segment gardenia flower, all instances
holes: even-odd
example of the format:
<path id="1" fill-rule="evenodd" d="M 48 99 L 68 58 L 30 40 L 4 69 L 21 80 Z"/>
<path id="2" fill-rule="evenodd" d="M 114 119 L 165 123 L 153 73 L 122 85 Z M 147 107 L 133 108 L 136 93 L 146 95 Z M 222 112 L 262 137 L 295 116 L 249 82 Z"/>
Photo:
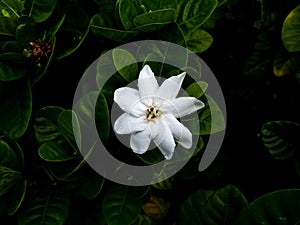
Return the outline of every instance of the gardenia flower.
<path id="1" fill-rule="evenodd" d="M 149 65 L 145 65 L 140 72 L 138 80 L 138 90 L 127 87 L 123 87 L 116 90 L 114 94 L 114 100 L 124 112 L 115 122 L 114 129 L 117 134 L 131 134 L 130 139 L 130 146 L 135 153 L 142 154 L 147 151 L 152 140 L 167 160 L 171 159 L 176 145 L 175 141 L 187 149 L 192 147 L 192 135 L 188 128 L 187 128 L 176 119 L 192 113 L 204 107 L 204 103 L 193 97 L 177 97 L 186 73 L 184 72 L 176 76 L 173 76 L 164 81 L 160 87 Z"/>

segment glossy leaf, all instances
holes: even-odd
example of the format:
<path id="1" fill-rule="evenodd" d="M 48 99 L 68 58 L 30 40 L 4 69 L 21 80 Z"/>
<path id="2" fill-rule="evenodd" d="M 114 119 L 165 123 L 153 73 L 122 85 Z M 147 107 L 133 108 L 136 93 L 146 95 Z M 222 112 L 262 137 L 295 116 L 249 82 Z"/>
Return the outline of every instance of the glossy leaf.
<path id="1" fill-rule="evenodd" d="M 69 149 L 67 147 L 55 142 L 47 142 L 43 144 L 42 144 L 39 149 L 38 152 L 39 155 L 43 160 L 51 162 L 60 162 L 67 161 L 73 159 L 78 158 L 77 153 L 73 151 L 73 152 Z"/>
<path id="2" fill-rule="evenodd" d="M 176 23 L 172 23 L 165 26 L 164 29 L 161 29 L 160 32 L 155 33 L 153 38 L 150 38 L 154 40 L 156 40 L 155 39 L 169 42 L 179 44 L 177 45 L 185 46 L 185 42 L 183 33 L 182 31 Z"/>
<path id="3" fill-rule="evenodd" d="M 29 42 L 35 42 L 37 38 L 37 36 L 34 24 L 32 23 L 28 23 L 26 24 L 21 24 L 17 27 L 16 32 L 16 39 L 19 44 L 25 48 L 28 48 L 29 46 Z"/>
<path id="4" fill-rule="evenodd" d="M 12 168 L 16 167 L 18 163 L 18 159 L 15 152 L 14 151 L 5 141 L 0 139 L 0 166 L 9 167 L 7 168 Z"/>
<path id="5" fill-rule="evenodd" d="M 57 125 L 60 132 L 66 139 L 69 142 L 73 148 L 73 149 L 77 149 L 77 144 L 74 135 L 74 129 L 77 131 L 75 131 L 80 137 L 80 130 L 78 122 L 78 119 L 76 115 L 73 111 L 69 110 L 65 110 L 61 112 L 58 117 L 58 121 Z M 72 126 L 77 123 L 76 127 Z M 74 124 L 73 122 L 74 120 Z"/>
<path id="6" fill-rule="evenodd" d="M 97 173 L 94 171 L 90 171 L 90 173 L 85 176 L 82 181 L 82 185 L 81 192 L 86 199 L 92 199 L 96 198 L 102 189 L 105 179 Z"/>
<path id="7" fill-rule="evenodd" d="M 117 77 L 118 73 L 115 73 L 115 67 L 111 65 L 114 65 L 113 58 L 112 54 L 105 54 L 100 57 L 97 64 L 97 72 L 96 76 L 97 88 L 106 96 L 108 101 L 113 98 L 112 96 L 115 90 L 119 87 L 124 86 L 124 79 L 119 76 L 118 75 Z M 115 74 L 108 79 L 107 78 L 108 74 Z"/>
<path id="8" fill-rule="evenodd" d="M 163 27 L 167 24 L 173 22 L 175 17 L 175 10 L 173 9 L 163 9 L 159 10 L 153 11 L 139 15 L 134 18 L 133 23 L 136 25 L 135 30 L 146 32 L 152 32 L 159 29 Z"/>
<path id="9" fill-rule="evenodd" d="M 128 83 L 132 81 L 136 80 L 138 72 L 138 66 L 137 62 L 135 58 L 129 51 L 122 49 L 114 49 L 112 52 L 113 62 L 117 70 L 120 74 Z"/>
<path id="10" fill-rule="evenodd" d="M 279 225 L 286 224 L 295 224 L 300 218 L 300 214 L 298 213 L 300 209 L 300 190 L 296 189 L 289 189 L 285 190 L 281 190 L 269 193 L 262 196 L 257 199 L 250 204 L 247 208 L 243 210 L 238 219 L 233 225 L 242 225 L 265 224 Z"/>
<path id="11" fill-rule="evenodd" d="M 26 130 L 30 119 L 32 108 L 32 103 L 31 88 L 28 80 L 22 80 L 14 85 L 5 95 L 6 98 L 1 100 L 0 107 L 0 129 L 5 135 L 7 137 L 13 140 L 20 138 Z"/>
<path id="12" fill-rule="evenodd" d="M 113 225 L 129 225 L 133 223 L 137 218 L 142 209 L 143 201 L 143 197 L 148 190 L 147 188 L 143 187 L 119 186 L 109 189 L 106 193 L 104 197 L 102 206 L 103 208 L 103 214 L 105 219 L 108 224 Z"/>
<path id="13" fill-rule="evenodd" d="M 7 193 L 8 190 L 18 183 L 23 179 L 23 177 L 21 173 L 13 170 L 9 168 L 2 166 L 0 166 L 0 197 Z"/>
<path id="14" fill-rule="evenodd" d="M 299 5 L 294 9 L 293 9 L 285 19 L 283 24 L 282 31 L 282 40 L 285 47 L 289 52 L 293 52 L 300 51 L 300 5 Z"/>
<path id="15" fill-rule="evenodd" d="M 281 160 L 286 159 L 290 157 L 294 154 L 296 150 L 300 148 L 297 135 L 300 131 L 300 125 L 296 123 L 289 121 L 269 121 L 271 122 L 264 123 L 261 130 L 261 137 L 265 147 L 271 154 L 275 159 Z"/>
<path id="16" fill-rule="evenodd" d="M 68 215 L 70 204 L 70 200 L 68 196 L 65 192 L 59 191 L 41 189 L 38 193 L 35 194 L 34 198 L 28 199 L 24 207 L 18 216 L 18 225 L 29 225 L 48 224 L 63 225 Z"/>
<path id="17" fill-rule="evenodd" d="M 61 108 L 56 106 L 47 106 L 37 111 L 34 121 L 35 135 L 35 136 L 37 140 L 40 144 L 50 141 L 54 141 L 58 143 L 61 143 L 63 138 L 62 137 L 58 129 L 57 125 L 58 121 L 58 117 L 61 112 L 63 112 L 64 109 Z"/>
<path id="18" fill-rule="evenodd" d="M 0 55 L 0 81 L 12 81 L 17 80 L 25 76 L 26 76 L 26 71 L 25 64 L 26 58 L 20 53 L 11 52 L 7 52 Z"/>
<path id="19" fill-rule="evenodd" d="M 11 18 L 2 16 L 0 16 L 0 38 L 13 38 L 15 34 L 17 25 L 15 21 Z"/>
<path id="20" fill-rule="evenodd" d="M 21 46 L 16 42 L 18 41 L 13 40 L 15 41 L 6 41 L 3 45 L 1 51 L 3 52 L 1 53 L 17 52 L 22 52 L 23 50 L 22 46 Z"/>
<path id="21" fill-rule="evenodd" d="M 215 0 L 199 0 L 201 1 L 195 0 L 178 0 L 177 3 L 177 17 L 176 21 L 179 25 L 185 35 L 186 35 L 194 31 L 200 27 L 211 15 L 217 6 L 219 1 Z"/>
<path id="22" fill-rule="evenodd" d="M 110 129 L 110 117 L 108 108 L 106 100 L 103 94 L 96 91 L 94 92 L 90 92 L 85 95 L 77 102 L 75 107 L 77 108 L 76 110 L 78 119 L 81 126 L 86 126 L 87 124 L 91 124 L 95 120 L 97 125 L 98 133 L 98 134 L 103 142 L 107 141 L 109 137 Z M 97 102 L 96 105 L 96 110 L 95 110 L 93 102 Z"/>
<path id="23" fill-rule="evenodd" d="M 217 224 L 231 225 L 237 218 L 240 213 L 248 204 L 245 198 L 241 192 L 237 188 L 232 185 L 228 185 L 218 190 L 199 190 L 189 196 L 185 201 L 181 207 L 179 212 L 178 219 L 178 225 L 183 225 L 187 224 L 194 225 L 219 225 Z"/>
<path id="24" fill-rule="evenodd" d="M 122 24 L 126 31 L 127 30 L 132 30 L 135 26 L 133 21 L 135 17 L 142 13 L 142 9 L 140 6 L 138 1 L 136 0 L 120 0 L 119 5 L 119 13 Z"/>
<path id="25" fill-rule="evenodd" d="M 49 1 L 50 0 L 29 0 L 25 3 L 27 3 L 27 6 L 30 10 L 28 15 L 36 22 L 42 22 L 49 18 L 50 16 L 53 12 L 56 6 L 57 0 L 53 0 Z"/>
<path id="26" fill-rule="evenodd" d="M 204 30 L 200 29 L 198 29 L 194 31 L 185 36 L 186 46 L 187 44 L 188 49 L 195 53 L 201 53 L 205 51 L 210 47 L 213 42 L 213 38 L 209 33 Z"/>
<path id="27" fill-rule="evenodd" d="M 148 215 L 151 218 L 155 220 L 160 220 L 164 218 L 167 214 L 169 211 L 170 205 L 168 201 L 160 197 L 156 196 L 151 196 L 147 203 L 143 205 L 143 210 L 147 216 Z"/>
<path id="28" fill-rule="evenodd" d="M 53 38 L 59 30 L 64 22 L 65 20 L 66 14 L 64 13 L 62 14 L 57 14 L 53 15 L 52 14 L 53 18 L 51 16 L 51 25 L 47 30 L 46 28 L 47 35 L 46 33 L 47 38 L 45 39 L 49 40 Z"/>
<path id="29" fill-rule="evenodd" d="M 284 50 L 285 51 L 282 50 L 277 54 L 273 63 L 273 71 L 276 77 L 280 77 L 293 73 L 299 69 L 300 69 L 299 62 L 300 64 L 300 54 L 296 53 L 289 53 Z"/>
<path id="30" fill-rule="evenodd" d="M 177 1 L 171 0 L 154 0 L 150 1 L 145 1 L 141 2 L 143 3 L 146 10 L 147 11 L 153 11 L 163 9 L 176 9 L 177 3 Z"/>
<path id="31" fill-rule="evenodd" d="M 17 186 L 13 187 L 10 193 L 10 201 L 8 207 L 8 215 L 10 215 L 10 216 L 15 214 L 21 206 L 25 198 L 25 195 L 27 187 L 27 181 L 25 180 L 19 185 L 15 185 Z"/>
<path id="32" fill-rule="evenodd" d="M 192 133 L 196 135 L 204 135 L 213 134 L 224 130 L 226 125 L 225 119 L 221 110 L 217 104 L 210 96 L 206 95 L 205 95 L 207 99 L 208 100 L 203 103 L 205 103 L 205 107 L 201 109 L 200 108 L 198 115 L 199 125 L 196 126 L 196 118 L 190 119 L 184 119 Z M 196 130 L 200 127 L 200 130 Z"/>
<path id="33" fill-rule="evenodd" d="M 129 31 L 123 30 L 116 28 L 110 23 L 108 21 L 107 17 L 105 17 L 105 15 L 99 13 L 92 17 L 90 25 L 90 28 L 93 33 L 98 36 L 103 36 L 109 39 L 116 41 L 123 42 L 128 41 L 136 36 L 139 33 L 136 31 Z"/>
<path id="34" fill-rule="evenodd" d="M 74 4 L 72 4 L 65 7 L 65 17 L 63 23 L 60 28 L 56 34 L 57 38 L 56 46 L 57 44 L 56 52 L 55 52 L 57 59 L 61 59 L 71 54 L 76 51 L 85 39 L 88 33 L 89 29 L 89 18 L 86 12 L 82 8 Z"/>
<path id="35" fill-rule="evenodd" d="M 141 214 L 139 214 L 137 220 L 131 225 L 153 225 L 154 223 L 147 215 Z"/>
<path id="36" fill-rule="evenodd" d="M 10 11 L 18 17 L 20 16 L 24 8 L 24 1 L 16 0 L 1 0 L 10 10 Z"/>
<path id="37" fill-rule="evenodd" d="M 194 83 L 187 87 L 186 91 L 188 95 L 196 98 L 200 98 L 205 92 L 208 86 L 208 84 L 207 83 L 202 81 L 197 81 L 199 82 L 194 82 Z"/>
<path id="38" fill-rule="evenodd" d="M 216 22 L 220 20 L 224 17 L 226 16 L 226 14 L 223 9 L 217 8 L 212 14 L 205 22 L 202 26 L 203 28 L 207 28 L 211 29 L 215 28 L 215 26 Z M 224 4 L 227 0 L 224 0 L 226 1 L 223 1 Z M 220 5 L 220 0 L 219 3 Z"/>
<path id="39" fill-rule="evenodd" d="M 169 178 L 154 184 L 152 184 L 152 186 L 160 190 L 168 190 L 172 189 L 174 185 L 175 178 L 174 176 Z"/>

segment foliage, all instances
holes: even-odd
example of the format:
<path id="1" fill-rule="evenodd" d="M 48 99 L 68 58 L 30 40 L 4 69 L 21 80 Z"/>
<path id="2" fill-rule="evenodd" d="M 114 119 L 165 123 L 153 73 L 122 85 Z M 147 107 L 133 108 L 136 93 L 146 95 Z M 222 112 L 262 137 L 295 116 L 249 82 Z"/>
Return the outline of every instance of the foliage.
<path id="1" fill-rule="evenodd" d="M 206 171 L 198 172 L 198 166 L 209 138 L 225 130 L 226 120 L 217 100 L 206 92 L 212 87 L 201 79 L 202 64 L 186 64 L 179 68 L 163 63 L 157 63 L 152 59 L 159 59 L 163 62 L 167 54 L 154 44 L 142 48 L 152 49 L 155 54 L 148 55 L 142 63 L 137 58 L 144 53 L 138 49 L 136 52 L 115 48 L 110 58 L 103 57 L 97 61 L 93 91 L 81 90 L 86 94 L 73 106 L 81 109 L 82 115 L 72 111 L 68 92 L 75 92 L 66 87 L 78 81 L 87 67 L 98 57 L 116 46 L 133 41 L 146 40 L 164 40 L 180 45 L 201 56 L 207 56 L 221 35 L 217 31 L 218 24 L 229 20 L 231 11 L 239 1 L 209 0 L 154 0 L 150 1 L 136 0 L 72 0 L 0 0 L 0 13 L 0 216 L 1 224 L 37 225 L 42 224 L 56 225 L 78 224 L 89 225 L 100 224 L 104 225 L 219 224 L 299 224 L 299 185 L 268 193 L 261 193 L 251 198 L 249 194 L 224 175 L 227 171 L 225 146 L 219 160 Z M 201 100 L 208 106 L 198 112 L 198 118 L 182 118 L 197 140 L 194 153 L 185 149 L 175 152 L 173 165 L 165 164 L 158 177 L 166 177 L 168 168 L 179 165 L 185 160 L 190 159 L 180 172 L 167 179 L 156 178 L 155 183 L 139 187 L 116 184 L 101 176 L 87 164 L 88 157 L 96 150 L 93 142 L 86 156 L 81 155 L 82 140 L 77 138 L 89 126 L 83 121 L 96 121 L 98 134 L 110 153 L 119 160 L 133 165 L 150 166 L 164 160 L 157 148 L 142 155 L 134 154 L 119 141 L 114 134 L 111 122 L 114 90 L 136 80 L 141 69 L 146 63 L 150 65 L 156 76 L 167 78 L 185 70 L 198 79 L 186 79 L 182 86 L 188 95 Z M 300 15 L 299 2 L 287 2 L 272 6 L 268 0 L 260 0 L 262 26 L 258 33 L 254 50 L 244 67 L 244 75 L 254 78 L 256 83 L 275 74 L 278 79 L 288 77 L 300 83 L 299 19 Z M 300 174 L 299 116 L 295 119 L 275 118 L 258 121 L 260 128 L 260 143 L 272 159 L 295 166 L 295 174 Z M 102 82 L 106 79 L 105 69 L 111 65 L 118 71 L 101 87 Z M 174 52 L 174 59 L 181 57 L 188 62 L 191 53 L 179 56 Z M 59 92 L 60 85 L 64 85 L 64 90 Z M 221 45 L 228 45 L 226 41 L 221 41 Z M 54 85 L 48 82 L 54 79 Z M 294 97 L 299 100 L 296 93 Z"/>

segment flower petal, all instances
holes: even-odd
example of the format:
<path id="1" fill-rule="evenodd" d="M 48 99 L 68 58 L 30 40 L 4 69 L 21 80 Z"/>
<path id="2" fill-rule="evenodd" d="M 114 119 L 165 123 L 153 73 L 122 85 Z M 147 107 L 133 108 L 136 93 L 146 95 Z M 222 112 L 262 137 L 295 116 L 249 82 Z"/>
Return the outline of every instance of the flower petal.
<path id="1" fill-rule="evenodd" d="M 159 87 L 156 79 L 151 69 L 148 65 L 145 65 L 141 71 L 140 72 L 138 80 L 138 87 L 141 101 L 148 106 L 152 104 L 152 99 L 148 99 L 151 97 L 155 94 L 158 88 Z"/>
<path id="2" fill-rule="evenodd" d="M 156 145 L 162 153 L 167 160 L 171 159 L 173 155 L 174 151 L 176 145 L 172 134 L 169 128 L 167 123 L 162 119 L 158 119 L 160 120 L 157 120 L 155 124 L 156 124 L 158 132 L 159 132 L 153 140 Z"/>
<path id="3" fill-rule="evenodd" d="M 170 130 L 174 137 L 177 142 L 185 148 L 191 148 L 192 144 L 192 135 L 188 128 L 187 128 L 181 123 L 171 114 L 166 114 L 168 115 L 162 115 L 164 120 L 166 121 L 170 129 Z"/>
<path id="4" fill-rule="evenodd" d="M 115 122 L 114 125 L 114 129 L 117 134 L 127 134 L 134 133 L 145 130 L 147 126 L 147 124 L 146 117 L 134 117 L 131 115 L 127 113 L 123 113 Z"/>
<path id="5" fill-rule="evenodd" d="M 142 154 L 146 152 L 148 150 L 151 140 L 151 130 L 150 126 L 146 126 L 148 127 L 144 130 L 143 131 L 132 134 L 130 140 L 130 145 L 133 151 L 134 152 L 138 154 Z"/>
<path id="6" fill-rule="evenodd" d="M 139 117 L 145 115 L 147 108 L 144 104 L 140 102 L 139 94 L 138 90 L 131 88 L 127 87 L 123 87 L 118 89 L 114 92 L 114 100 L 122 110 L 134 116 Z"/>
<path id="7" fill-rule="evenodd" d="M 173 76 L 164 81 L 160 87 L 158 89 L 156 93 L 157 98 L 158 96 L 158 100 L 159 102 L 161 98 L 163 100 L 161 101 L 167 100 L 171 100 L 175 98 L 178 94 L 186 74 L 185 72 L 182 73 L 176 76 Z"/>
<path id="8" fill-rule="evenodd" d="M 181 97 L 172 100 L 163 102 L 162 106 L 161 107 L 161 111 L 168 114 L 169 113 L 173 114 L 176 118 L 182 117 L 190 114 L 204 107 L 205 106 L 203 102 L 193 97 Z"/>
<path id="9" fill-rule="evenodd" d="M 139 102 L 139 94 L 138 90 L 132 88 L 126 87 L 121 87 L 123 88 L 118 88 L 114 93 L 114 100 L 124 112 L 129 112 L 136 103 Z"/>

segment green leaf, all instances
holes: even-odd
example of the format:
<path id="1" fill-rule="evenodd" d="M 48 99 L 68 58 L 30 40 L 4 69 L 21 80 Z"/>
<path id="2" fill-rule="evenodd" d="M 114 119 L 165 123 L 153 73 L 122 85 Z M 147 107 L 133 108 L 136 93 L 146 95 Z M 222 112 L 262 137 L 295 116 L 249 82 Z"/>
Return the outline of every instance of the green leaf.
<path id="1" fill-rule="evenodd" d="M 248 59 L 245 65 L 243 70 L 244 74 L 248 76 L 259 77 L 264 77 L 270 74 L 270 71 L 272 71 L 272 67 L 271 62 L 272 64 L 272 58 L 268 56 L 270 55 L 264 52 L 260 51 L 255 51 Z"/>
<path id="2" fill-rule="evenodd" d="M 233 225 L 242 225 L 265 224 L 279 225 L 286 224 L 295 224 L 300 218 L 299 209 L 300 211 L 300 190 L 296 189 L 289 189 L 285 190 L 281 190 L 269 193 L 262 196 L 252 202 L 247 208 L 243 210 L 238 219 Z"/>
<path id="3" fill-rule="evenodd" d="M 71 54 L 76 51 L 85 39 L 88 33 L 89 29 L 89 18 L 86 12 L 82 8 L 74 4 L 72 4 L 65 7 L 65 18 L 59 30 L 56 34 L 57 38 L 57 45 L 55 54 L 58 59 L 61 59 Z"/>
<path id="4" fill-rule="evenodd" d="M 150 218 L 149 216 L 143 214 L 139 214 L 137 220 L 131 225 L 152 225 L 154 224 Z"/>
<path id="5" fill-rule="evenodd" d="M 163 9 L 159 10 L 153 11 L 139 15 L 134 18 L 133 22 L 135 26 L 135 30 L 146 32 L 152 32 L 161 28 L 165 26 L 165 25 L 174 21 L 176 11 L 174 10 L 176 9 Z"/>
<path id="6" fill-rule="evenodd" d="M 77 149 L 77 144 L 74 135 L 74 128 L 79 137 L 80 135 L 80 130 L 78 122 L 78 119 L 76 115 L 73 111 L 69 110 L 65 110 L 60 113 L 58 117 L 58 128 L 60 132 L 66 139 L 71 145 L 74 148 L 72 149 Z M 76 127 L 73 127 L 73 121 L 74 119 L 74 124 L 77 124 Z"/>
<path id="7" fill-rule="evenodd" d="M 1 0 L 1 1 L 9 10 L 10 11 L 9 15 L 12 16 L 20 17 L 21 14 L 24 8 L 24 1 L 16 0 Z"/>
<path id="8" fill-rule="evenodd" d="M 30 8 L 29 15 L 35 22 L 42 22 L 49 18 L 50 16 L 53 12 L 56 6 L 57 0 L 50 0 L 52 1 L 46 0 L 28 0 L 26 3 L 29 10 Z"/>
<path id="9" fill-rule="evenodd" d="M 57 106 L 47 106 L 37 111 L 34 120 L 35 137 L 40 144 L 50 141 L 54 141 L 58 143 L 61 143 L 62 137 L 59 131 L 57 126 L 58 122 L 58 118 L 59 114 L 63 112 L 65 110 Z"/>
<path id="10" fill-rule="evenodd" d="M 193 134 L 198 135 L 204 135 L 213 134 L 224 130 L 226 125 L 225 120 L 223 114 L 221 110 L 217 104 L 210 96 L 206 95 L 204 96 L 208 99 L 203 103 L 205 103 L 205 107 L 199 110 L 198 117 L 198 118 L 200 125 L 200 130 L 196 130 L 199 128 L 199 125 L 196 125 L 197 121 L 196 122 L 197 118 L 189 119 L 183 119 L 187 124 Z"/>
<path id="11" fill-rule="evenodd" d="M 107 142 L 109 138 L 110 132 L 110 117 L 108 105 L 106 99 L 104 95 L 100 92 L 98 95 L 97 103 L 96 106 L 95 119 L 99 136 L 102 141 Z"/>
<path id="12" fill-rule="evenodd" d="M 200 27 L 211 15 L 217 6 L 219 1 L 215 0 L 178 0 L 177 3 L 177 16 L 176 21 L 177 23 L 180 27 L 185 35 L 186 35 L 194 31 Z"/>
<path id="13" fill-rule="evenodd" d="M 155 221 L 159 221 L 164 219 L 168 213 L 170 208 L 170 202 L 165 199 L 164 198 L 153 195 L 152 195 L 146 204 L 143 205 L 143 209 L 144 213 Z"/>
<path id="14" fill-rule="evenodd" d="M 122 77 L 118 76 L 120 74 L 116 73 L 115 72 L 115 67 L 111 66 L 114 65 L 113 58 L 112 54 L 104 54 L 98 59 L 97 68 L 96 80 L 98 87 L 99 90 L 106 96 L 108 101 L 113 98 L 113 94 L 115 90 L 119 87 L 126 85 L 125 81 Z M 107 78 L 107 74 L 115 74 L 108 79 Z"/>
<path id="15" fill-rule="evenodd" d="M 22 46 L 21 46 L 16 42 L 18 41 L 6 41 L 3 45 L 1 51 L 3 52 L 1 53 L 17 52 L 22 52 L 23 50 Z"/>
<path id="16" fill-rule="evenodd" d="M 1 0 L 15 15 L 19 17 L 22 12 L 24 8 L 24 1 L 16 0 Z"/>
<path id="17" fill-rule="evenodd" d="M 1 99 L 0 108 L 0 131 L 2 131 L 7 138 L 14 140 L 20 138 L 25 132 L 27 128 L 30 119 L 32 108 L 32 102 L 31 89 L 30 84 L 28 80 L 22 80 L 9 89 L 5 94 L 4 99 Z"/>
<path id="18" fill-rule="evenodd" d="M 85 176 L 83 178 L 82 183 L 82 187 L 81 192 L 85 198 L 90 200 L 96 198 L 102 189 L 105 179 L 97 173 L 94 171 L 89 171 L 89 173 Z"/>
<path id="19" fill-rule="evenodd" d="M 174 185 L 175 177 L 174 176 L 167 179 L 157 182 L 159 183 L 152 184 L 152 186 L 160 190 L 168 190 L 172 189 Z"/>
<path id="20" fill-rule="evenodd" d="M 202 25 L 203 29 L 204 28 L 212 29 L 215 28 L 216 25 L 215 25 L 217 21 L 226 16 L 226 12 L 225 14 L 224 10 L 220 9 L 217 8 L 212 14 Z"/>
<path id="21" fill-rule="evenodd" d="M 180 209 L 178 217 L 178 225 L 184 225 L 188 224 L 191 225 L 219 225 L 217 224 L 231 225 L 236 218 L 237 218 L 239 214 L 248 204 L 245 198 L 241 192 L 237 188 L 232 185 L 228 185 L 216 191 L 212 190 L 199 190 L 188 197 L 183 204 Z"/>
<path id="22" fill-rule="evenodd" d="M 25 179 L 24 182 L 21 182 L 23 183 L 12 188 L 11 193 L 10 204 L 9 202 L 8 209 L 8 215 L 10 216 L 15 214 L 20 207 L 24 200 L 27 186 L 27 182 Z"/>
<path id="23" fill-rule="evenodd" d="M 47 142 L 43 144 L 42 144 L 39 149 L 38 152 L 39 155 L 43 160 L 51 162 L 62 162 L 77 158 L 78 158 L 77 152 L 72 151 L 66 147 L 65 147 L 58 143 L 54 142 Z"/>
<path id="24" fill-rule="evenodd" d="M 37 192 L 34 196 L 34 198 L 29 198 L 24 207 L 20 213 L 18 217 L 18 225 L 33 225 L 48 224 L 63 225 L 67 218 L 69 210 L 70 204 L 70 200 L 66 192 L 42 189 Z"/>
<path id="25" fill-rule="evenodd" d="M 90 28 L 93 33 L 98 36 L 103 36 L 107 38 L 115 41 L 124 42 L 128 41 L 134 38 L 138 33 L 137 31 L 127 31 L 119 29 L 115 27 L 113 27 L 113 25 L 109 20 L 105 14 L 99 13 L 92 17 L 90 25 Z"/>
<path id="26" fill-rule="evenodd" d="M 261 137 L 265 147 L 271 154 L 275 159 L 281 160 L 289 158 L 294 154 L 296 150 L 300 148 L 300 146 L 296 144 L 299 137 L 297 135 L 300 131 L 300 125 L 296 123 L 289 121 L 284 121 L 271 121 L 263 124 L 261 131 Z"/>
<path id="27" fill-rule="evenodd" d="M 51 24 L 49 28 L 47 29 L 46 30 L 46 34 L 47 32 L 46 36 L 47 38 L 45 39 L 49 40 L 53 38 L 59 30 L 64 22 L 66 15 L 65 13 L 61 14 L 57 14 L 53 15 L 52 14 L 53 18 L 51 16 Z"/>
<path id="28" fill-rule="evenodd" d="M 165 26 L 164 29 L 159 30 L 161 31 L 152 35 L 154 36 L 153 38 L 151 37 L 152 40 L 160 40 L 178 44 L 178 45 L 185 46 L 185 42 L 183 33 L 182 31 L 176 23 L 172 23 Z"/>
<path id="29" fill-rule="evenodd" d="M 299 5 L 294 9 L 293 9 L 285 19 L 283 24 L 282 31 L 282 39 L 284 46 L 289 52 L 293 52 L 300 51 L 300 5 Z"/>
<path id="30" fill-rule="evenodd" d="M 144 6 L 147 11 L 153 11 L 163 9 L 176 9 L 177 3 L 177 1 L 175 0 L 154 0 L 150 1 L 143 1 Z"/>
<path id="31" fill-rule="evenodd" d="M 292 53 L 286 52 L 284 49 L 277 54 L 273 63 L 273 71 L 276 77 L 280 77 L 293 73 L 299 69 L 300 67 L 299 65 L 300 61 L 300 54 L 297 52 Z"/>
<path id="32" fill-rule="evenodd" d="M 0 197 L 7 193 L 8 190 L 18 183 L 23 179 L 23 177 L 21 173 L 13 170 L 9 168 L 2 166 L 0 166 Z"/>
<path id="33" fill-rule="evenodd" d="M 140 212 L 141 212 L 142 206 L 144 202 L 143 197 L 148 190 L 148 188 L 144 187 L 119 186 L 117 186 L 108 190 L 104 197 L 102 205 L 103 209 L 103 214 L 106 221 L 109 225 L 129 225 L 133 223 L 137 218 Z"/>
<path id="34" fill-rule="evenodd" d="M 75 119 L 75 124 L 78 123 L 77 119 L 74 113 L 70 110 L 64 110 L 58 107 L 53 107 L 49 106 L 51 107 L 46 107 L 38 111 L 35 118 L 35 134 L 38 141 L 41 145 L 38 151 L 41 158 L 47 161 L 56 162 L 66 161 L 71 159 L 78 158 L 78 150 L 76 142 L 73 133 L 73 128 L 72 119 Z M 80 132 L 78 124 L 75 129 L 77 133 Z"/>
<path id="35" fill-rule="evenodd" d="M 207 83 L 202 81 L 198 81 L 193 83 L 187 87 L 186 91 L 188 95 L 196 98 L 200 98 L 205 92 L 208 86 L 208 84 Z"/>
<path id="36" fill-rule="evenodd" d="M 21 24 L 17 27 L 16 32 L 16 39 L 17 41 L 22 47 L 27 48 L 28 48 L 29 44 L 29 42 L 35 41 L 37 38 L 36 30 L 35 29 L 35 25 L 32 23 L 27 23 L 25 24 Z"/>
<path id="37" fill-rule="evenodd" d="M 126 50 L 122 49 L 114 49 L 112 52 L 113 62 L 117 70 L 120 74 L 128 83 L 137 79 L 138 70 L 138 66 L 137 62 L 135 58 L 131 53 Z"/>
<path id="38" fill-rule="evenodd" d="M 119 13 L 122 24 L 126 31 L 127 30 L 132 30 L 135 26 L 133 21 L 135 17 L 139 15 L 142 11 L 142 9 L 139 5 L 138 1 L 136 0 L 120 0 L 119 3 Z"/>
<path id="39" fill-rule="evenodd" d="M 17 25 L 15 20 L 8 17 L 1 17 L 0 15 L 0 41 L 3 38 L 7 38 L 7 37 L 11 38 L 15 36 L 16 30 Z"/>
<path id="40" fill-rule="evenodd" d="M 26 71 L 24 67 L 20 66 L 19 63 L 21 60 L 24 61 L 24 57 L 20 54 L 16 53 L 5 53 L 0 56 L 0 81 L 11 81 L 19 79 L 25 76 L 26 75 Z M 16 62 L 13 61 L 15 60 Z"/>
<path id="41" fill-rule="evenodd" d="M 105 97 L 102 93 L 96 91 L 94 92 L 90 92 L 85 95 L 76 103 L 75 107 L 77 108 L 76 110 L 78 119 L 81 126 L 85 126 L 95 120 L 97 125 L 98 133 L 102 141 L 106 142 L 108 140 L 110 131 L 110 117 L 108 108 L 107 103 Z M 96 102 L 97 100 L 96 106 L 96 110 L 94 106 L 93 102 Z M 93 113 L 95 110 L 95 115 Z M 95 116 L 96 117 L 94 119 L 93 116 Z"/>
<path id="42" fill-rule="evenodd" d="M 205 51 L 210 47 L 213 42 L 213 38 L 209 33 L 204 30 L 200 29 L 198 29 L 190 33 L 185 36 L 186 46 L 187 44 L 188 49 L 195 53 L 201 53 Z"/>
<path id="43" fill-rule="evenodd" d="M 4 166 L 9 168 L 13 168 L 17 166 L 18 164 L 18 159 L 15 152 L 14 151 L 5 141 L 0 139 L 0 166 Z"/>

